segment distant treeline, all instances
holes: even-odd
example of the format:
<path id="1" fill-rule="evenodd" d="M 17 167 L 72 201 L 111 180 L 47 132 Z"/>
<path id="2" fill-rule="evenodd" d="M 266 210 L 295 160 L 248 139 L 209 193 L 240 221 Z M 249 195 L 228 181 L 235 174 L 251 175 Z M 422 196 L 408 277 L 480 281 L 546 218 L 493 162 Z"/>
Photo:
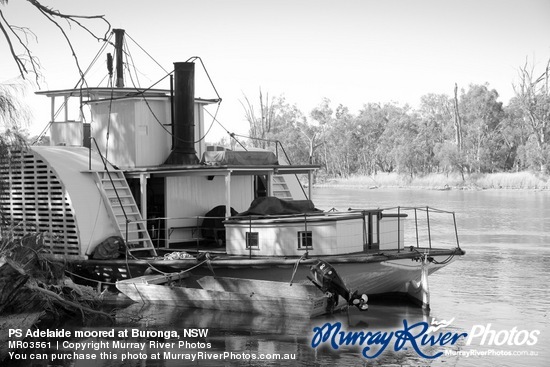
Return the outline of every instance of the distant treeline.
<path id="1" fill-rule="evenodd" d="M 515 95 L 506 106 L 500 101 L 498 92 L 487 85 L 473 85 L 459 91 L 455 84 L 453 96 L 430 94 L 422 96 L 418 110 L 395 103 L 365 103 L 362 109 L 356 114 L 351 113 L 347 107 L 340 105 L 334 109 L 326 98 L 306 116 L 294 105 L 287 102 L 283 96 L 272 98 L 259 94 L 260 107 L 256 110 L 246 97 L 243 104 L 250 127 L 250 136 L 257 139 L 248 142 L 257 147 L 268 147 L 273 140 L 281 141 L 292 164 L 312 163 L 321 165 L 329 176 L 371 175 L 381 172 L 397 172 L 412 177 L 433 173 L 457 172 L 461 175 L 475 173 L 498 172 L 511 172 L 530 170 L 546 173 L 550 162 L 550 98 L 547 69 L 540 77 L 535 77 L 525 68 L 520 69 L 520 82 L 514 87 Z"/>

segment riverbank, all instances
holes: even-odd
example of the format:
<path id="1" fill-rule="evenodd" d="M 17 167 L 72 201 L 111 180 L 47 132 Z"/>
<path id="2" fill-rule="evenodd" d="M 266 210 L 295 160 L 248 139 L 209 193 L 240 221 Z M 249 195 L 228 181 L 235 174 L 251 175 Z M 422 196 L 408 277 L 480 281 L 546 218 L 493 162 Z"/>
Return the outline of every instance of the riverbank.
<path id="1" fill-rule="evenodd" d="M 20 238 L 16 236 L 13 228 L 1 228 L 0 233 L 0 363 L 8 357 L 9 350 L 13 349 L 8 344 L 8 340 L 25 340 L 23 335 L 12 336 L 8 330 L 21 329 L 30 329 L 47 317 L 58 320 L 80 314 L 83 318 L 91 315 L 110 319 L 111 315 L 96 309 L 101 303 L 100 295 L 94 288 L 78 285 L 65 275 L 65 263 L 50 260 L 44 251 L 44 235 L 39 233 L 28 233 Z"/>
<path id="2" fill-rule="evenodd" d="M 530 172 L 514 172 L 512 173 L 503 173 L 473 174 L 465 176 L 465 180 L 458 174 L 432 174 L 411 178 L 410 176 L 400 175 L 396 173 L 381 173 L 369 176 L 351 176 L 347 178 L 328 178 L 322 182 L 315 183 L 315 187 L 357 187 L 380 188 L 384 187 L 401 188 L 414 188 L 439 190 L 458 189 L 462 190 L 505 189 L 515 189 L 546 190 L 550 189 L 550 176 L 546 175 L 537 174 Z"/>

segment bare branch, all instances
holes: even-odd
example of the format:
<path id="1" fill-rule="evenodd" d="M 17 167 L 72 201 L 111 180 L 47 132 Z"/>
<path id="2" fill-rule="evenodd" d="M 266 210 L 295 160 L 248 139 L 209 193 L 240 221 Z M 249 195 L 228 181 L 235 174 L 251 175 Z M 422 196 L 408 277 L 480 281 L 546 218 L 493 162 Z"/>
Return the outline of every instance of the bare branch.
<path id="1" fill-rule="evenodd" d="M 84 76 L 79 63 L 76 53 L 69 37 L 64 29 L 56 19 L 64 19 L 69 27 L 74 23 L 98 41 L 106 41 L 111 28 L 110 24 L 104 17 L 104 15 L 84 15 L 66 14 L 48 7 L 35 0 L 26 0 L 33 6 L 58 28 L 62 34 L 70 48 L 81 78 Z M 26 66 L 26 62 L 30 63 L 32 70 L 36 76 L 36 82 L 38 83 L 40 75 L 40 62 L 32 53 L 28 46 L 28 36 L 32 35 L 36 37 L 29 28 L 11 25 L 6 19 L 0 10 L 0 28 L 9 46 L 11 55 L 17 65 L 21 77 L 25 80 L 25 75 L 30 73 Z M 106 24 L 107 28 L 103 36 L 96 35 L 92 30 L 82 23 L 83 20 L 101 20 Z M 17 41 L 23 49 L 25 57 L 19 56 L 15 48 Z M 4 5 L 9 2 L 6 0 L 0 0 L 0 5 Z M 23 40 L 19 33 L 23 34 L 25 38 Z"/>
<path id="2" fill-rule="evenodd" d="M 27 74 L 27 71 L 24 65 L 24 64 L 15 52 L 11 39 L 8 34 L 1 21 L 0 22 L 0 28 L 2 31 L 8 43 L 12 56 L 16 62 L 17 65 L 19 69 L 21 75 L 24 79 L 24 74 Z M 5 21 L 5 19 L 1 10 L 0 9 L 0 14 L 1 18 Z M 9 28 L 9 25 L 6 21 L 6 24 Z"/>
<path id="3" fill-rule="evenodd" d="M 49 13 L 45 11 L 41 8 L 39 8 L 39 9 L 45 17 L 53 23 L 60 31 L 64 37 L 72 53 L 72 55 L 75 60 L 76 65 L 81 78 L 82 79 L 84 79 L 84 74 L 81 68 L 79 63 L 78 58 L 70 40 L 65 31 L 59 24 L 59 23 L 52 18 L 49 14 Z M 31 3 L 35 0 L 29 0 Z"/>
<path id="4" fill-rule="evenodd" d="M 49 8 L 43 5 L 36 0 L 26 0 L 37 8 L 44 13 L 49 15 L 53 17 L 58 17 L 67 19 L 67 21 L 71 21 L 78 25 L 87 32 L 93 37 L 100 41 L 106 41 L 109 32 L 111 28 L 110 23 L 105 19 L 104 15 L 95 15 L 87 16 L 81 15 L 65 14 L 51 8 Z M 90 29 L 82 25 L 77 19 L 99 19 L 105 22 L 108 27 L 103 37 L 99 37 L 94 34 Z"/>
<path id="5" fill-rule="evenodd" d="M 27 36 L 29 31 L 36 39 L 36 36 L 28 28 L 22 27 L 24 28 L 14 26 L 8 23 L 3 14 L 0 10 L 0 16 L 4 22 L 8 27 L 19 42 L 19 44 L 23 47 L 35 74 L 35 79 L 37 84 L 39 84 L 39 79 L 41 75 L 39 72 L 40 67 L 40 63 L 38 59 L 32 55 L 31 51 L 27 46 L 28 38 L 27 40 Z M 15 61 L 22 64 L 24 72 L 28 73 L 24 65 L 23 61 L 21 57 L 13 54 L 13 48 L 11 44 L 11 40 L 6 32 L 4 28 L 3 29 L 4 35 L 10 44 L 10 48 L 12 48 L 12 56 L 17 60 Z M 26 41 L 25 43 L 15 31 L 15 29 L 21 30 L 25 36 Z M 24 79 L 22 72 L 20 67 L 20 73 Z"/>

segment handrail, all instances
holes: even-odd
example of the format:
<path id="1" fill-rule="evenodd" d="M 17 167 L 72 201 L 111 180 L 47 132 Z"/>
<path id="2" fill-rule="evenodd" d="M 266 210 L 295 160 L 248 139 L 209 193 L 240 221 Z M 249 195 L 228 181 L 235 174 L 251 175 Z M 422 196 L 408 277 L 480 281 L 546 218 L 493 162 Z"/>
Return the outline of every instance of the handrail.
<path id="1" fill-rule="evenodd" d="M 337 219 L 340 215 L 345 216 L 352 214 L 360 218 L 365 222 L 365 215 L 378 215 L 383 211 L 389 209 L 375 209 L 351 209 L 347 211 L 339 212 L 329 212 L 309 213 L 278 215 L 257 215 L 235 216 L 230 217 L 222 216 L 196 216 L 174 217 L 159 217 L 144 219 L 134 222 L 142 222 L 155 221 L 159 224 L 158 229 L 159 233 L 168 233 L 168 231 L 178 229 L 178 226 L 168 227 L 168 221 L 175 221 L 192 220 L 196 228 L 207 228 L 201 225 L 200 220 L 205 219 L 237 220 L 241 223 L 244 223 L 251 228 L 253 220 L 288 219 L 294 219 L 303 221 L 306 232 L 308 228 L 308 223 L 314 223 L 319 220 L 324 218 L 328 219 L 332 218 Z M 427 214 L 426 221 L 421 227 L 427 226 L 428 243 L 428 248 L 432 249 L 431 219 L 430 221 L 429 213 L 451 214 L 453 218 L 454 232 L 456 240 L 456 246 L 460 249 L 455 212 L 440 210 L 425 206 L 427 207 L 395 207 L 398 211 L 397 216 L 397 251 L 400 252 L 402 243 L 400 235 L 403 228 L 401 221 L 407 214 L 402 211 L 413 210 L 415 214 L 414 225 L 415 225 L 416 247 L 420 248 L 419 239 L 419 227 L 417 211 L 426 211 Z M 363 243 L 367 240 L 365 237 L 366 228 L 363 222 Z M 161 228 L 160 221 L 165 221 L 167 227 Z M 376 232 L 379 239 L 380 233 L 379 227 Z M 249 257 L 253 253 L 249 250 Z M 187 229 L 187 227 L 181 227 L 180 229 Z"/>
<path id="2" fill-rule="evenodd" d="M 93 141 L 97 149 L 97 151 L 102 161 L 105 170 L 109 178 L 109 180 L 113 188 L 117 198 L 118 203 L 119 203 L 125 218 L 126 225 L 125 226 L 125 238 L 127 242 L 128 236 L 128 227 L 130 222 L 123 204 L 115 185 L 110 172 L 108 168 L 106 160 L 101 153 L 100 149 L 95 138 L 90 136 L 90 140 Z M 90 145 L 90 149 L 89 157 L 90 155 L 89 167 L 91 171 L 91 143 Z"/>
<path id="3" fill-rule="evenodd" d="M 416 240 L 417 244 L 417 248 L 419 247 L 418 220 L 417 211 L 426 211 L 426 220 L 428 240 L 428 246 L 431 250 L 432 246 L 431 226 L 430 221 L 430 213 L 443 214 L 448 214 L 452 216 L 455 235 L 456 245 L 459 250 L 460 248 L 460 243 L 458 233 L 458 229 L 456 221 L 456 216 L 454 211 L 449 211 L 435 208 L 428 206 L 419 207 L 414 206 L 408 207 L 397 206 L 397 207 L 380 208 L 379 211 L 383 211 L 398 210 L 398 216 L 403 216 L 408 215 L 401 212 L 404 211 L 414 211 L 415 218 Z M 350 208 L 347 212 L 357 212 L 363 209 L 358 209 Z M 398 227 L 400 225 L 398 222 Z"/>

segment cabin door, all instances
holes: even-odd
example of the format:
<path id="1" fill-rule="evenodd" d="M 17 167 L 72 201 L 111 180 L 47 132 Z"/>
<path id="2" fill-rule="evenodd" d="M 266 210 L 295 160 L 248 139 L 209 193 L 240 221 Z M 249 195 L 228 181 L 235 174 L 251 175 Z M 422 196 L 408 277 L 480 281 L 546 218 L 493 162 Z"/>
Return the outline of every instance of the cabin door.
<path id="1" fill-rule="evenodd" d="M 254 199 L 267 196 L 267 175 L 257 175 L 255 176 L 254 177 Z"/>
<path id="2" fill-rule="evenodd" d="M 165 247 L 166 238 L 165 234 L 166 230 L 166 221 L 156 218 L 165 218 L 165 193 L 166 189 L 164 177 L 151 177 L 147 179 L 147 228 L 152 241 L 155 247 Z M 140 211 L 142 210 L 140 188 L 140 180 L 135 178 L 127 179 L 133 195 Z"/>

